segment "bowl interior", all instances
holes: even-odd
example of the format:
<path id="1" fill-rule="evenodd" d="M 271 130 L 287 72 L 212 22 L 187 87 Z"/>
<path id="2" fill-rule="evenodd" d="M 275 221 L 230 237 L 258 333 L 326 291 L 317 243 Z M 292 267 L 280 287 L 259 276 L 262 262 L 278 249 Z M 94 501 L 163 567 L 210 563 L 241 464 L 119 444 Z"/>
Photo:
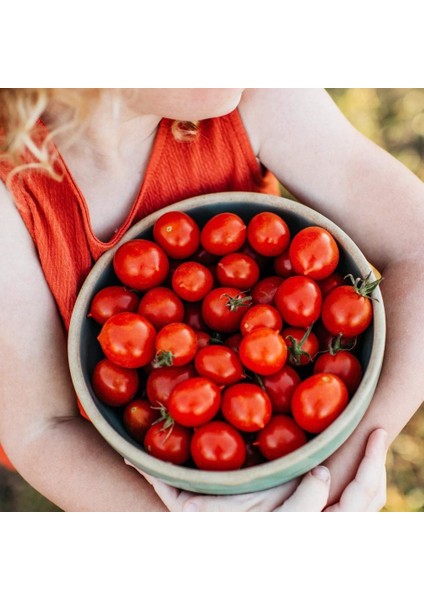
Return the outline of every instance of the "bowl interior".
<path id="1" fill-rule="evenodd" d="M 349 436 L 363 415 L 370 401 L 380 372 L 384 349 L 385 327 L 383 302 L 378 288 L 375 295 L 379 302 L 374 302 L 374 322 L 363 335 L 357 354 L 363 368 L 364 376 L 360 386 L 342 415 L 322 433 L 310 440 L 305 446 L 281 459 L 231 472 L 205 472 L 187 467 L 179 467 L 153 458 L 128 434 L 123 425 L 120 411 L 107 406 L 96 398 L 91 385 L 91 375 L 96 364 L 103 356 L 97 337 L 101 326 L 86 316 L 94 294 L 105 286 L 119 284 L 113 269 L 112 261 L 116 247 L 103 255 L 92 269 L 82 287 L 74 309 L 69 332 L 69 359 L 72 379 L 80 401 L 94 425 L 119 453 L 145 471 L 181 488 L 203 493 L 238 493 L 263 489 L 282 483 L 305 472 L 332 454 Z M 247 222 L 258 212 L 269 210 L 278 214 L 285 219 L 293 235 L 306 226 L 313 224 L 323 226 L 333 234 L 338 243 L 340 251 L 339 271 L 343 274 L 351 273 L 355 277 L 365 277 L 372 270 L 362 253 L 348 236 L 333 223 L 318 213 L 294 201 L 261 194 L 237 192 L 205 195 L 183 201 L 156 212 L 133 226 L 122 239 L 119 245 L 130 239 L 139 238 L 152 239 L 153 225 L 160 215 L 170 210 L 179 210 L 189 213 L 201 226 L 214 215 L 223 212 L 235 212 Z"/>

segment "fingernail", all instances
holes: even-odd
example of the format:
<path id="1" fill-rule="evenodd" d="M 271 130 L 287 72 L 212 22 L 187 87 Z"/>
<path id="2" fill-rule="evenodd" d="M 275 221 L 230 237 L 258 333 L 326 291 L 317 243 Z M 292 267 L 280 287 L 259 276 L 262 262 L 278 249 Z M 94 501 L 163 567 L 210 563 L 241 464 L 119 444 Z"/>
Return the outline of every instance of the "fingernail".
<path id="1" fill-rule="evenodd" d="M 330 473 L 327 467 L 321 465 L 316 467 L 311 471 L 312 475 L 318 479 L 324 482 L 328 482 L 330 479 Z"/>
<path id="2" fill-rule="evenodd" d="M 199 507 L 197 503 L 195 502 L 189 501 L 185 503 L 183 507 L 183 512 L 199 512 Z"/>

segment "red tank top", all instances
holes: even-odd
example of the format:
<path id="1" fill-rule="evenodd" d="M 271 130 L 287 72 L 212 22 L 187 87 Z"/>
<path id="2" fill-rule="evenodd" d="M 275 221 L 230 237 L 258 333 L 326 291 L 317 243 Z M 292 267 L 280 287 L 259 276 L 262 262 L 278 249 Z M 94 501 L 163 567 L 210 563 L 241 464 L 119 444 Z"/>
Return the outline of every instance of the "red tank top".
<path id="1" fill-rule="evenodd" d="M 34 242 L 46 280 L 53 295 L 66 330 L 68 329 L 73 308 L 79 289 L 95 261 L 107 250 L 115 245 L 132 225 L 143 217 L 158 209 L 184 199 L 202 194 L 226 191 L 253 191 L 280 195 L 279 183 L 272 174 L 264 171 L 255 156 L 238 111 L 222 117 L 201 121 L 198 135 L 189 142 L 176 141 L 172 133 L 172 120 L 162 119 L 159 125 L 151 155 L 141 187 L 127 217 L 108 242 L 103 242 L 96 237 L 91 227 L 87 203 L 60 155 L 55 148 L 57 172 L 65 174 L 60 182 L 54 180 L 42 169 L 27 169 L 12 178 L 8 185 L 23 220 Z M 0 162 L 0 178 L 4 183 L 13 166 L 5 162 Z M 41 122 L 38 134 L 42 141 L 49 131 Z M 11 466 L 0 447 L 0 462 L 5 466 Z M 29 155 L 25 160 L 32 161 Z"/>
<path id="2" fill-rule="evenodd" d="M 67 331 L 77 294 L 86 276 L 96 260 L 106 251 L 118 242 L 130 226 L 151 212 L 180 200 L 201 194 L 225 191 L 256 191 L 280 195 L 278 183 L 272 174 L 264 172 L 255 156 L 238 111 L 222 117 L 201 121 L 198 135 L 188 143 L 175 140 L 171 130 L 172 120 L 162 119 L 159 125 L 151 155 L 142 185 L 127 217 L 109 241 L 103 242 L 96 237 L 91 227 L 88 206 L 59 153 L 56 164 L 58 172 L 64 173 L 62 180 L 57 182 L 41 169 L 28 169 L 13 177 L 9 185 L 19 211 L 34 241 L 45 277 L 56 302 L 64 324 Z M 12 167 L 4 162 L 0 164 L 0 179 L 5 180 Z M 40 137 L 47 135 L 47 129 L 41 124 Z M 66 264 L 66 278 L 63 268 Z"/>

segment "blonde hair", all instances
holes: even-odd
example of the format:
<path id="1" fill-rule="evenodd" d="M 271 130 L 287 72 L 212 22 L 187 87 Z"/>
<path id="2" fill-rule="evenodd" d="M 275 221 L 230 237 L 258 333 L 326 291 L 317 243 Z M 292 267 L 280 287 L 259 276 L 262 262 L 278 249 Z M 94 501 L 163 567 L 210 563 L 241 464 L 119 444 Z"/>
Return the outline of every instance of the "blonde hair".
<path id="1" fill-rule="evenodd" d="M 102 89 L 60 89 L 46 88 L 42 89 L 30 88 L 0 88 L 0 160 L 8 160 L 14 167 L 9 177 L 27 168 L 43 168 L 55 179 L 60 180 L 62 174 L 55 172 L 51 141 L 54 136 L 67 130 L 73 130 L 75 135 L 101 94 Z M 40 136 L 37 127 L 37 123 L 51 101 L 55 101 L 59 103 L 67 117 L 63 124 L 50 132 L 43 140 Z M 174 138 L 181 143 L 193 140 L 197 135 L 199 128 L 199 121 L 174 121 L 171 130 Z"/>

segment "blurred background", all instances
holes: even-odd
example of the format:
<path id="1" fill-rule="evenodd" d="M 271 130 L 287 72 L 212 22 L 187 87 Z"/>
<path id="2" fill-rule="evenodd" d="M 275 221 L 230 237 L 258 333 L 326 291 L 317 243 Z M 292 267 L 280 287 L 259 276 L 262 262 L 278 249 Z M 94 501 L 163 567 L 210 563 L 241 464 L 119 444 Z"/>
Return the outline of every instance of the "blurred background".
<path id="1" fill-rule="evenodd" d="M 403 163 L 424 181 L 424 89 L 371 89 L 349 88 L 347 89 L 328 89 L 329 93 L 345 115 L 361 132 L 381 146 Z M 393 512 L 407 512 L 424 511 L 424 405 L 415 415 L 391 446 L 387 458 L 388 476 L 388 491 L 387 502 L 384 511 Z M 60 510 L 35 491 L 17 474 L 0 467 L 0 511 L 43 512 Z"/>

